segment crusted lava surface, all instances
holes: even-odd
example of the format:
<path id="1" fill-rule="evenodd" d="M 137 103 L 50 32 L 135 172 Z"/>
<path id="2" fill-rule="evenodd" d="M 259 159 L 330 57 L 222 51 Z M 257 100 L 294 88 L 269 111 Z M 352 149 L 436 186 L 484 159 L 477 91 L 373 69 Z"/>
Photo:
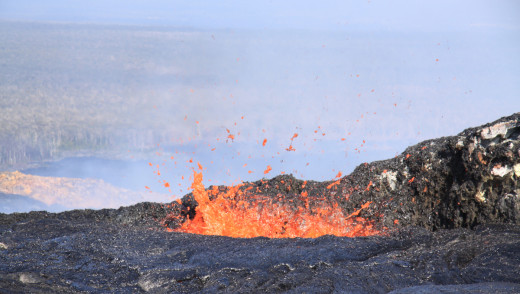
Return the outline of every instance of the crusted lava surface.
<path id="1" fill-rule="evenodd" d="M 144 203 L 119 209 L 78 210 L 54 214 L 43 212 L 0 214 L 0 290 L 8 293 L 43 292 L 148 292 L 159 293 L 192 292 L 283 292 L 428 293 L 432 292 L 501 293 L 520 292 L 520 120 L 518 113 L 486 125 L 466 130 L 455 136 L 426 141 L 410 147 L 395 158 L 361 165 L 350 175 L 328 182 L 305 182 L 286 175 L 242 185 L 235 199 L 283 201 L 296 207 L 303 205 L 302 192 L 307 191 L 310 206 L 320 206 L 323 202 L 335 203 L 348 215 L 359 210 L 366 201 L 372 201 L 371 205 L 360 211 L 359 216 L 373 221 L 376 227 L 384 231 L 385 235 L 353 238 L 330 236 L 315 238 L 272 239 L 261 237 L 248 239 L 198 235 L 166 231 L 165 227 L 175 229 L 197 213 L 197 203 L 192 195 L 185 196 L 182 201 L 168 204 Z M 216 187 L 224 192 L 229 187 Z"/>

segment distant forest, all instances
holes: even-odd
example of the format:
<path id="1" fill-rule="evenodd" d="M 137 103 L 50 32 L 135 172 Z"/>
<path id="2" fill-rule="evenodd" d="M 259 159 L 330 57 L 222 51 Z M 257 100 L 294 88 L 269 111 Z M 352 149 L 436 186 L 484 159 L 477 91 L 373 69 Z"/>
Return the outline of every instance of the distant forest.
<path id="1" fill-rule="evenodd" d="M 170 150 L 176 149 L 188 140 L 199 146 L 224 142 L 229 130 L 237 133 L 236 143 L 258 144 L 258 140 L 269 138 L 268 148 L 286 148 L 297 127 L 307 131 L 307 138 L 314 136 L 316 127 L 327 127 L 327 136 L 318 138 L 332 143 L 330 152 L 344 153 L 345 148 L 355 151 L 370 130 L 385 130 L 376 137 L 386 145 L 391 139 L 403 145 L 408 143 L 395 136 L 396 131 L 385 127 L 385 119 L 395 116 L 395 103 L 403 106 L 407 98 L 390 96 L 391 101 L 382 101 L 376 88 L 386 89 L 386 96 L 400 80 L 390 56 L 409 63 L 414 76 L 405 82 L 413 85 L 431 81 L 431 76 L 439 74 L 423 66 L 424 60 L 431 62 L 431 57 L 399 50 L 410 39 L 407 34 L 387 36 L 383 33 L 372 34 L 310 31 L 228 30 L 207 31 L 147 26 L 12 22 L 2 21 L 0 25 L 0 170 L 11 170 L 27 164 L 80 155 L 119 159 L 130 157 L 147 157 L 157 151 L 157 144 Z M 417 132 L 405 119 L 393 128 L 413 142 Z M 369 111 L 374 114 L 360 125 L 356 121 Z M 418 108 L 431 107 L 428 101 L 413 101 Z M 353 137 L 345 142 L 338 140 L 351 132 Z M 410 117 L 422 115 L 409 110 Z M 362 60 L 351 56 L 366 56 Z M 375 114 L 374 107 L 382 109 Z M 313 149 L 312 143 L 305 148 Z M 306 134 L 300 133 L 302 141 Z"/>
<path id="2" fill-rule="evenodd" d="M 211 34 L 170 30 L 162 28 L 142 28 L 122 26 L 77 25 L 6 22 L 0 22 L 0 167 L 4 169 L 80 153 L 92 155 L 127 154 L 127 150 L 133 153 L 146 152 L 158 143 L 169 143 L 176 138 L 193 136 L 193 124 L 182 119 L 187 111 L 186 106 L 179 103 L 192 87 L 199 89 L 216 78 L 205 64 L 210 64 L 211 51 L 206 52 L 207 43 L 211 41 Z"/>

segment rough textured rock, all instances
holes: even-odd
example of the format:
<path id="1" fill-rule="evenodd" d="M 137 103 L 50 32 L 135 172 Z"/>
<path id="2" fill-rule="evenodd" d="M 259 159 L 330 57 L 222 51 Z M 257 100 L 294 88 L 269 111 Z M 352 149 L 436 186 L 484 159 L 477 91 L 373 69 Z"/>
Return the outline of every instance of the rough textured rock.
<path id="1" fill-rule="evenodd" d="M 362 210 L 360 216 L 376 221 L 379 228 L 389 228 L 411 225 L 423 227 L 432 230 L 447 228 L 472 228 L 479 224 L 490 223 L 507 223 L 520 224 L 520 112 L 479 127 L 467 129 L 456 136 L 446 137 L 422 142 L 408 148 L 400 155 L 394 158 L 360 165 L 350 174 L 337 181 L 323 182 L 305 182 L 288 175 L 279 176 L 268 181 L 260 181 L 245 184 L 241 189 L 242 193 L 237 197 L 244 200 L 261 197 L 289 202 L 297 206 L 302 204 L 301 192 L 306 190 L 316 206 L 322 201 L 338 203 L 347 215 L 359 209 L 364 202 L 369 201 L 375 203 L 367 209 Z M 183 199 L 183 211 L 195 212 L 197 204 L 190 194 Z M 175 227 L 178 223 L 174 222 L 170 227 Z"/>
<path id="2" fill-rule="evenodd" d="M 303 189 L 303 182 L 287 176 L 245 184 L 238 196 L 247 199 L 253 189 L 247 190 L 248 186 L 257 186 L 261 192 L 256 196 L 277 201 L 290 201 L 295 206 L 302 205 L 301 191 L 308 191 L 311 206 L 324 202 L 337 202 L 348 213 L 357 210 L 367 199 L 375 203 L 359 214 L 375 221 L 379 227 L 394 228 L 385 236 L 351 238 L 328 236 L 312 239 L 270 239 L 262 237 L 247 239 L 165 232 L 162 221 L 166 218 L 168 226 L 175 227 L 196 212 L 197 204 L 190 194 L 183 198 L 182 204 L 143 203 L 114 210 L 78 210 L 55 214 L 43 212 L 0 214 L 0 288 L 9 293 L 111 292 L 132 293 L 226 292 L 235 293 L 253 292 L 326 293 L 335 292 L 366 293 L 429 293 L 433 292 L 460 293 L 505 293 L 520 292 L 520 217 L 519 213 L 520 143 L 520 114 L 515 114 L 487 125 L 467 130 L 456 136 L 426 141 L 411 147 L 395 158 L 359 166 L 352 174 L 332 182 L 308 182 Z"/>
<path id="3" fill-rule="evenodd" d="M 170 233 L 145 226 L 125 225 L 114 219 L 61 217 L 35 217 L 31 215 L 21 218 L 2 216 L 0 256 L 0 289 L 8 289 L 11 293 L 66 292 L 112 292 L 135 293 L 146 292 L 157 293 L 198 292 L 212 293 L 220 291 L 232 293 L 257 292 L 324 293 L 337 292 L 382 293 L 393 291 L 397 293 L 428 293 L 444 289 L 448 292 L 472 292 L 476 289 L 498 293 L 518 292 L 520 287 L 520 226 L 510 225 L 479 226 L 475 230 L 463 229 L 441 230 L 434 232 L 421 228 L 407 228 L 388 236 L 353 238 L 326 236 L 314 239 L 271 239 L 265 238 L 241 239 L 217 236 L 204 236 L 179 233 Z"/>

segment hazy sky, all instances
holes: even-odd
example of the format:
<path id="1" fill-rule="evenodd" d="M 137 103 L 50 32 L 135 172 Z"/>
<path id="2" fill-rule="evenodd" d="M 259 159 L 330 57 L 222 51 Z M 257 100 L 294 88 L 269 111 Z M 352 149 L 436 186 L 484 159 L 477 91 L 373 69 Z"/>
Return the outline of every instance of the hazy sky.
<path id="1" fill-rule="evenodd" d="M 340 30 L 345 29 L 364 29 L 418 31 L 469 31 L 484 27 L 505 30 L 518 30 L 520 25 L 520 3 L 514 0 L 476 1 L 472 0 L 460 1 L 377 1 L 319 1 L 299 0 L 277 1 L 206 1 L 194 0 L 188 1 L 166 0 L 115 0 L 111 1 L 51 0 L 46 1 L 30 0 L 1 0 L 0 5 L 0 17 L 4 19 L 85 22 L 160 24 L 214 29 L 227 28 L 255 28 Z"/>
<path id="2" fill-rule="evenodd" d="M 514 1 L 287 1 L 165 1 L 136 0 L 112 1 L 0 0 L 0 20 L 166 26 L 205 31 L 208 41 L 207 56 L 214 59 L 209 64 L 199 66 L 218 77 L 219 68 L 226 67 L 227 81 L 205 90 L 195 89 L 196 103 L 183 109 L 200 109 L 200 105 L 211 105 L 211 111 L 188 114 L 201 123 L 198 127 L 192 122 L 193 131 L 206 136 L 218 126 L 222 132 L 234 121 L 241 123 L 232 131 L 248 134 L 237 148 L 244 154 L 252 154 L 262 138 L 282 144 L 271 150 L 282 152 L 273 159 L 257 158 L 241 171 L 242 162 L 235 162 L 234 177 L 247 180 L 260 179 L 267 163 L 273 166 L 272 176 L 282 171 L 298 170 L 297 175 L 318 179 L 331 179 L 338 170 L 349 172 L 361 162 L 387 158 L 403 151 L 405 147 L 426 139 L 455 134 L 468 127 L 476 126 L 520 111 L 520 1 Z M 215 103 L 215 97 L 228 97 L 233 94 L 237 105 Z M 301 134 L 294 142 L 295 152 L 284 152 L 294 132 Z M 237 37 L 228 39 L 222 31 L 237 32 Z M 247 169 L 255 169 L 257 173 L 248 175 Z M 339 141 L 350 133 L 347 142 Z M 314 140 L 323 131 L 327 135 Z M 275 45 L 271 40 L 283 40 Z M 305 162 L 311 162 L 306 171 Z M 246 145 L 248 140 L 256 145 Z"/>

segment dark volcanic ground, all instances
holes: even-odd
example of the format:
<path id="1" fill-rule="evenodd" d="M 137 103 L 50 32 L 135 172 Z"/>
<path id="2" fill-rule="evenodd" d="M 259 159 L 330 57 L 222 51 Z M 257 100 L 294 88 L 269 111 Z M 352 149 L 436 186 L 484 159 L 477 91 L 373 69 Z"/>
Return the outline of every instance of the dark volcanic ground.
<path id="1" fill-rule="evenodd" d="M 266 238 L 240 239 L 217 236 L 204 236 L 153 230 L 146 226 L 124 225 L 119 221 L 98 219 L 100 212 L 76 212 L 45 216 L 34 213 L 9 224 L 3 217 L 0 271 L 0 287 L 4 293 L 19 292 L 116 292 L 135 293 L 149 291 L 155 293 L 190 292 L 261 292 L 325 293 L 334 292 L 382 293 L 390 292 L 401 293 L 433 292 L 437 289 L 470 293 L 520 293 L 520 227 L 511 225 L 482 226 L 473 231 L 466 229 L 442 230 L 434 233 L 422 228 L 406 228 L 388 237 L 346 238 L 326 236 L 315 239 L 270 239 Z"/>
<path id="2" fill-rule="evenodd" d="M 355 238 L 325 236 L 315 239 L 271 239 L 265 238 L 241 239 L 165 232 L 162 221 L 167 217 L 167 226 L 174 228 L 197 209 L 197 204 L 191 195 L 184 196 L 182 204 L 174 203 L 169 206 L 148 203 L 112 210 L 80 210 L 54 214 L 39 212 L 24 214 L 0 214 L 0 291 L 8 293 L 45 292 L 154 292 L 271 292 L 318 293 L 322 292 L 397 293 L 519 293 L 520 287 L 520 113 L 480 127 L 469 129 L 456 136 L 426 141 L 409 148 L 398 157 L 359 166 L 353 173 L 334 182 L 307 182 L 304 189 L 303 182 L 290 176 L 280 176 L 270 180 L 245 184 L 237 198 L 249 199 L 249 186 L 258 187 L 260 197 L 299 205 L 301 192 L 308 191 L 312 206 L 324 201 L 337 203 L 349 215 L 369 199 L 373 204 L 362 210 L 360 216 L 373 221 L 377 228 L 389 228 L 386 236 Z"/>

